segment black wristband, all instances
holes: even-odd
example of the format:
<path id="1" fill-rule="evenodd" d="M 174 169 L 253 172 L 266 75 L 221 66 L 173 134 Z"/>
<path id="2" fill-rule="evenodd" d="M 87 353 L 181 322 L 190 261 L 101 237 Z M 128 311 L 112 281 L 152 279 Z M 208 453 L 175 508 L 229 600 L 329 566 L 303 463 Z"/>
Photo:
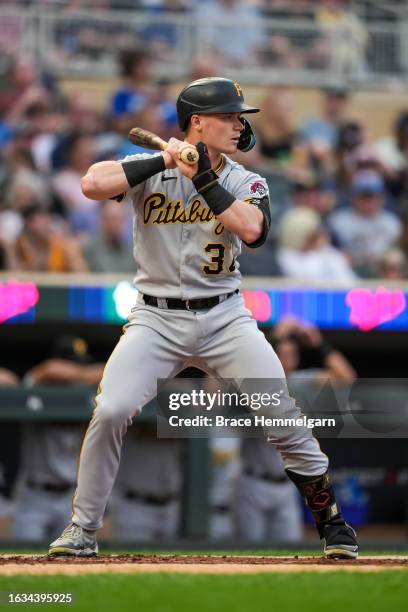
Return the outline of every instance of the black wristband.
<path id="1" fill-rule="evenodd" d="M 165 170 L 165 163 L 163 155 L 156 155 L 149 158 L 121 162 L 122 167 L 126 176 L 129 186 L 132 188 L 142 183 L 151 177 L 160 172 Z"/>
<path id="2" fill-rule="evenodd" d="M 205 192 L 201 194 L 208 206 L 213 211 L 215 215 L 219 215 L 229 208 L 236 199 L 236 197 L 234 196 L 217 182 L 208 188 Z"/>
<path id="3" fill-rule="evenodd" d="M 196 189 L 199 194 L 203 194 L 204 193 L 218 182 L 218 176 L 212 168 L 208 169 L 195 175 L 192 179 L 192 181 Z"/>

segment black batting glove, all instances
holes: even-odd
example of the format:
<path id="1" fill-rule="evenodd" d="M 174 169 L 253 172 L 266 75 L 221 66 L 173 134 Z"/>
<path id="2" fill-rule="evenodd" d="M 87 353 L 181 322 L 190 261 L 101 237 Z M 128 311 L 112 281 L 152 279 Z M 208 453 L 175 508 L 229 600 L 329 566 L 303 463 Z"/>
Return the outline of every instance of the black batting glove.
<path id="1" fill-rule="evenodd" d="M 196 146 L 197 151 L 199 152 L 198 169 L 197 174 L 192 177 L 192 181 L 198 193 L 202 194 L 218 183 L 218 177 L 211 166 L 211 162 L 208 154 L 208 150 L 206 146 L 203 142 L 199 142 Z"/>

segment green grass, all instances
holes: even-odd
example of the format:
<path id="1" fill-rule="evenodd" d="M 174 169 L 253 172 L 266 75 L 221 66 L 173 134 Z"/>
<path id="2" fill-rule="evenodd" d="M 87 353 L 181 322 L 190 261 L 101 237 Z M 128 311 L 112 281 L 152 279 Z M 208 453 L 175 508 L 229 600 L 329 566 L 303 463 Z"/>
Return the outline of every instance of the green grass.
<path id="1" fill-rule="evenodd" d="M 407 610 L 408 594 L 407 572 L 403 570 L 393 570 L 379 573 L 350 573 L 346 572 L 316 573 L 310 572 L 296 573 L 240 575 L 236 576 L 216 575 L 146 574 L 142 575 L 104 574 L 71 577 L 55 576 L 36 576 L 0 577 L 0 591 L 33 592 L 72 592 L 76 600 L 73 606 L 57 606 L 75 612 L 114 610 L 120 612 L 136 611 L 145 612 L 274 612 L 367 612 L 402 612 Z M 25 610 L 45 608 L 34 604 L 29 606 L 18 605 L 17 609 Z"/>

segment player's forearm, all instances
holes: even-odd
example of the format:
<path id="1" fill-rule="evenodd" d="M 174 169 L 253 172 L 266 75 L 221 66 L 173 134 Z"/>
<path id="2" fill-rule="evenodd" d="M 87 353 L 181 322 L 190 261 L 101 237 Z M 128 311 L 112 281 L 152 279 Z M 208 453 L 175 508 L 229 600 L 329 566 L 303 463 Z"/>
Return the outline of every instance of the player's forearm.
<path id="1" fill-rule="evenodd" d="M 355 371 L 351 364 L 348 361 L 339 351 L 334 350 L 328 354 L 325 360 L 325 365 L 326 369 L 330 372 L 332 380 L 340 380 L 352 382 L 357 376 Z"/>
<path id="2" fill-rule="evenodd" d="M 246 243 L 251 244 L 260 238 L 263 230 L 263 214 L 258 208 L 240 200 L 235 200 L 229 208 L 216 217 L 221 221 L 225 228 L 235 234 Z"/>
<path id="3" fill-rule="evenodd" d="M 105 365 L 104 363 L 98 363 L 94 364 L 90 364 L 86 366 L 81 367 L 77 377 L 77 382 L 82 384 L 97 385 L 100 381 L 102 377 Z"/>
<path id="4" fill-rule="evenodd" d="M 69 382 L 74 381 L 80 370 L 80 366 L 69 361 L 52 358 L 54 359 L 49 359 L 39 364 L 27 372 L 25 379 L 35 384 L 60 383 Z"/>
<path id="5" fill-rule="evenodd" d="M 116 161 L 103 161 L 92 165 L 82 179 L 81 184 L 82 191 L 87 198 L 95 200 L 102 200 L 111 198 L 125 192 L 129 189 L 129 185 L 121 163 Z"/>

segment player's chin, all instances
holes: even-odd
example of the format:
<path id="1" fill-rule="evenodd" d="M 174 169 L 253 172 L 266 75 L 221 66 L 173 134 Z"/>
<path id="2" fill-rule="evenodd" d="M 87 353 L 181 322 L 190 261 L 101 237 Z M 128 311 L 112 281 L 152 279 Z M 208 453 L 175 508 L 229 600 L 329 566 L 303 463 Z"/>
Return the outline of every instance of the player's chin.
<path id="1" fill-rule="evenodd" d="M 224 153 L 229 154 L 233 154 L 237 152 L 238 145 L 238 141 L 237 141 L 233 140 L 235 141 L 230 141 L 227 143 L 226 144 L 223 150 Z"/>

